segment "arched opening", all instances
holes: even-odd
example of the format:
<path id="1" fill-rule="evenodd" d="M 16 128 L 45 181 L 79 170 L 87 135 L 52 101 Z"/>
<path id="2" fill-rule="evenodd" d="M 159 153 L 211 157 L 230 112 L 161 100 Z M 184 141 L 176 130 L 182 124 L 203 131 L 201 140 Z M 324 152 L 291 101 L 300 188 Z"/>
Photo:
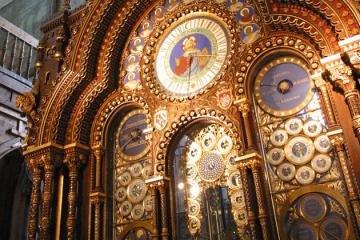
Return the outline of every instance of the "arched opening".
<path id="1" fill-rule="evenodd" d="M 107 210 L 108 214 L 107 219 L 107 235 L 109 239 L 150 239 L 151 232 L 142 226 L 148 225 L 152 216 L 152 199 L 145 181 L 149 177 L 152 172 L 153 167 L 149 155 L 149 150 L 150 142 L 147 116 L 142 108 L 137 105 L 133 105 L 129 104 L 120 108 L 110 121 L 110 125 L 107 131 L 107 160 L 106 166 Z M 136 223 L 133 228 L 127 229 L 123 228 L 128 224 L 132 224 Z"/>
<path id="2" fill-rule="evenodd" d="M 321 96 L 315 86 L 313 75 L 308 63 L 300 56 L 280 51 L 280 55 L 270 53 L 262 59 L 256 72 L 253 77 L 252 94 L 265 164 L 274 212 L 280 236 L 289 236 L 294 239 L 315 239 L 319 238 L 328 239 L 346 239 L 346 225 L 335 210 L 330 210 L 329 202 L 333 201 L 326 195 L 332 187 L 334 182 L 342 183 L 340 178 L 337 159 L 328 134 L 328 127 L 322 107 Z M 296 199 L 290 196 L 306 192 L 307 188 L 307 195 Z M 319 184 L 327 186 L 318 191 Z M 318 226 L 328 226 L 327 231 Z M 348 217 L 344 210 L 343 219 Z M 289 200 L 294 206 L 292 207 L 288 205 Z"/>
<path id="3" fill-rule="evenodd" d="M 172 151 L 169 154 L 169 166 L 171 178 L 172 222 L 173 237 L 177 239 L 193 239 L 194 237 L 198 239 L 240 239 L 238 238 L 247 232 L 246 226 L 247 220 L 245 206 L 245 202 L 240 172 L 237 169 L 235 160 L 238 155 L 233 138 L 232 133 L 226 128 L 217 123 L 203 121 L 192 124 L 176 136 L 171 146 Z M 244 232 L 239 232 L 240 228 Z"/>

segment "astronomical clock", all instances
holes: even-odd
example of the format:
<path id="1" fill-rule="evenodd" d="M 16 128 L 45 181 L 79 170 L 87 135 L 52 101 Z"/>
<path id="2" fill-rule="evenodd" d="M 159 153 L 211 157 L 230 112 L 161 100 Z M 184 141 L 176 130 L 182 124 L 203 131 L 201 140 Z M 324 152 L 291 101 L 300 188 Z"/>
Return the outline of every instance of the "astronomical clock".
<path id="1" fill-rule="evenodd" d="M 113 221 L 112 237 L 131 239 L 149 239 L 157 234 L 174 239 L 204 238 L 209 239 L 276 239 L 346 239 L 353 235 L 351 212 L 344 200 L 348 196 L 340 162 L 332 142 L 322 97 L 315 83 L 313 52 L 305 54 L 298 51 L 282 48 L 271 50 L 270 45 L 266 53 L 260 55 L 261 47 L 254 53 L 251 46 L 267 34 L 263 19 L 258 14 L 259 6 L 245 1 L 184 1 L 157 2 L 139 21 L 127 40 L 120 65 L 120 93 L 139 99 L 125 104 L 115 131 L 112 217 Z M 287 45 L 300 49 L 306 46 L 286 37 Z M 156 234 L 151 226 L 161 226 Z M 136 229 L 129 230 L 135 222 Z"/>
<path id="2" fill-rule="evenodd" d="M 89 1 L 84 13 L 77 16 L 86 27 L 79 26 L 64 32 L 74 34 L 78 37 L 65 42 L 59 34 L 52 44 L 69 44 L 65 51 L 67 55 L 74 53 L 74 58 L 57 61 L 61 66 L 61 85 L 52 84 L 52 96 L 38 97 L 33 105 L 59 102 L 56 106 L 36 112 L 40 117 L 53 116 L 52 120 L 41 120 L 29 115 L 41 129 L 37 130 L 43 136 L 38 140 L 62 152 L 67 171 L 55 171 L 55 157 L 54 168 L 43 167 L 49 162 L 42 154 L 40 164 L 33 163 L 34 156 L 30 153 L 28 162 L 34 169 L 34 184 L 40 183 L 45 176 L 44 185 L 33 190 L 33 210 L 30 215 L 30 237 L 37 234 L 37 219 L 41 219 L 40 231 L 44 231 L 51 201 L 41 202 L 41 216 L 36 213 L 41 191 L 55 193 L 60 196 L 56 203 L 66 205 L 54 215 L 60 224 L 57 238 L 149 240 L 154 239 L 282 239 L 301 240 L 360 239 L 360 200 L 353 164 L 359 167 L 360 113 L 358 86 L 359 65 L 349 63 L 359 61 L 360 38 L 357 34 L 359 16 L 352 3 L 340 0 L 312 2 L 306 1 L 291 1 L 291 8 L 287 1 L 207 0 L 104 1 Z M 78 231 L 74 219 L 81 215 L 81 236 L 71 234 Z M 79 191 L 85 206 L 78 206 Z M 60 142 L 67 143 L 59 148 Z"/>

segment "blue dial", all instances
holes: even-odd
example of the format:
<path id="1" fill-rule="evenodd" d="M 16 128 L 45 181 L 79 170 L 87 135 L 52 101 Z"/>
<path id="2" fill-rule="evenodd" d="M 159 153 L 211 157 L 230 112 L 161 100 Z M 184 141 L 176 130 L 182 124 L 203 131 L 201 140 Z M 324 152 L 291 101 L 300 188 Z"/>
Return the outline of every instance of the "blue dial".
<path id="1" fill-rule="evenodd" d="M 291 115 L 297 113 L 307 105 L 311 101 L 313 94 L 313 83 L 307 70 L 305 65 L 301 61 L 294 58 L 288 58 L 284 57 L 273 61 L 266 65 L 259 73 L 255 81 L 255 90 L 254 88 L 255 98 L 262 109 L 271 114 L 278 117 Z"/>

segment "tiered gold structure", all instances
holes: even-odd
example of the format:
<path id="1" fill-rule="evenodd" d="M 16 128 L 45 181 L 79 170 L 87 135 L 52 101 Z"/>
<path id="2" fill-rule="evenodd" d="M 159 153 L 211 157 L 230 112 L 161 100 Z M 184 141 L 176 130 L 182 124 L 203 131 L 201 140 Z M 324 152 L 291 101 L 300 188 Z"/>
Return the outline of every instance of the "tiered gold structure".
<path id="1" fill-rule="evenodd" d="M 359 95 L 360 7 L 356 1 L 344 0 L 297 1 L 267 0 L 246 1 L 214 0 L 125 0 L 88 0 L 82 8 L 70 11 L 66 0 L 63 16 L 57 16 L 42 27 L 44 35 L 38 46 L 37 64 L 39 76 L 33 90 L 17 99 L 18 106 L 29 117 L 28 134 L 23 152 L 33 180 L 28 228 L 29 239 L 166 239 L 177 239 L 182 222 L 177 219 L 178 207 L 185 206 L 187 230 L 193 240 L 205 233 L 204 224 L 209 213 L 202 209 L 208 203 L 204 198 L 207 189 L 225 188 L 231 204 L 231 217 L 236 225 L 234 234 L 240 239 L 303 239 L 305 233 L 313 239 L 328 239 L 334 233 L 338 239 L 360 239 L 360 205 L 357 178 L 360 174 L 360 99 Z"/>

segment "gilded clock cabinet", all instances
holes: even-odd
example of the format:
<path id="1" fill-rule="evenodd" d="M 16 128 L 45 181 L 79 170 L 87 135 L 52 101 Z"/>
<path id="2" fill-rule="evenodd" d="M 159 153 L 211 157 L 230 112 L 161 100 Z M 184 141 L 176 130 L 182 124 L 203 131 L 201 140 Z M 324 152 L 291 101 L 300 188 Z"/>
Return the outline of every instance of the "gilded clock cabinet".
<path id="1" fill-rule="evenodd" d="M 38 79 L 32 91 L 19 97 L 16 102 L 29 119 L 28 132 L 23 152 L 32 175 L 32 189 L 28 227 L 29 239 L 283 239 L 359 239 L 360 205 L 357 181 L 360 174 L 360 140 L 359 57 L 360 45 L 359 24 L 360 16 L 355 1 L 323 0 L 317 2 L 287 1 L 204 0 L 104 1 L 89 0 L 83 7 L 71 11 L 66 0 L 63 15 L 56 16 L 41 26 L 45 37 L 39 42 L 37 58 Z"/>

